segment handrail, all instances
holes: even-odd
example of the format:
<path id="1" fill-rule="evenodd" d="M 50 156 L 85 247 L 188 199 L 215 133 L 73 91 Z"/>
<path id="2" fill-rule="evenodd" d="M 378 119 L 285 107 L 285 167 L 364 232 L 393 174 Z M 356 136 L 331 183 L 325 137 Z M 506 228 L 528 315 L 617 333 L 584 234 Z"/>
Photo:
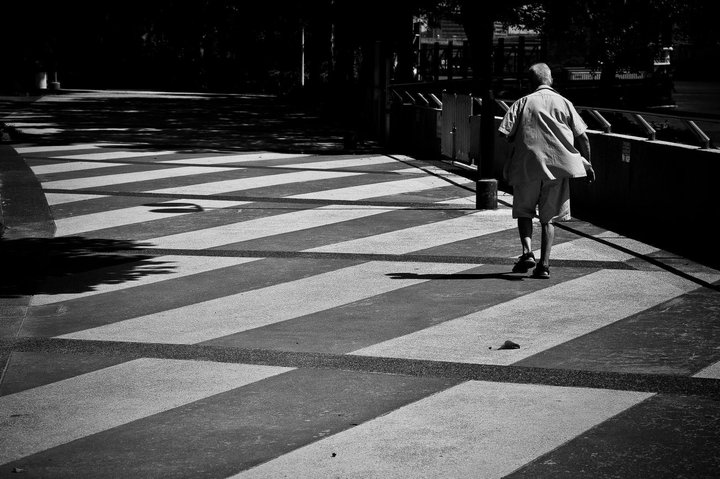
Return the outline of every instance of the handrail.
<path id="1" fill-rule="evenodd" d="M 601 113 L 595 109 L 590 109 L 588 110 L 595 119 L 601 124 L 602 130 L 606 133 L 612 133 L 612 126 L 610 122 L 604 117 L 603 117 Z"/>
<path id="2" fill-rule="evenodd" d="M 697 136 L 700 141 L 700 147 L 704 149 L 710 148 L 710 138 L 696 125 L 694 121 L 690 120 L 685 120 L 685 123 L 693 133 Z"/>
<path id="3" fill-rule="evenodd" d="M 650 141 L 657 141 L 657 131 L 645 117 L 650 117 L 660 119 L 670 119 L 681 122 L 697 139 L 697 147 L 704 149 L 712 149 L 712 139 L 697 125 L 697 121 L 716 123 L 720 123 L 720 120 L 684 115 L 680 116 L 664 113 L 609 108 L 603 107 L 575 106 L 577 110 L 587 112 L 599 123 L 601 131 L 606 134 L 613 134 L 613 127 L 611 122 L 607 120 L 604 114 L 616 114 L 627 115 L 643 128 L 646 138 Z M 416 98 L 407 90 L 403 90 L 401 95 L 396 88 L 390 88 L 394 97 L 404 102 L 410 101 L 414 106 L 437 109 L 442 109 L 443 104 L 434 93 L 427 93 L 414 92 Z M 504 113 L 510 109 L 509 104 L 514 101 L 500 98 L 494 100 Z M 481 99 L 473 97 L 476 102 L 480 104 Z M 688 143 L 673 141 L 673 143 L 684 144 Z"/>
<path id="4" fill-rule="evenodd" d="M 632 116 L 636 121 L 638 123 L 644 128 L 647 136 L 649 140 L 656 140 L 656 130 L 638 113 L 633 113 Z"/>
<path id="5" fill-rule="evenodd" d="M 425 106 L 430 106 L 430 102 L 419 92 L 416 92 L 416 96 L 423 102 Z"/>
<path id="6" fill-rule="evenodd" d="M 435 94 L 431 93 L 427 96 L 429 96 L 431 100 L 435 103 L 437 108 L 442 108 L 442 101 L 438 99 L 438 98 Z"/>

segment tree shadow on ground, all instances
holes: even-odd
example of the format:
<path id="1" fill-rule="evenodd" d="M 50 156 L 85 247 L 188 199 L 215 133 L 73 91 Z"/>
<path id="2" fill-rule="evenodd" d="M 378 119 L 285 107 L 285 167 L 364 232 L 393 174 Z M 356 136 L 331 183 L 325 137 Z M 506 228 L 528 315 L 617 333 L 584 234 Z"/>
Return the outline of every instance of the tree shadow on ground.
<path id="1" fill-rule="evenodd" d="M 93 92 L 71 91 L 47 96 L 41 101 L 19 105 L 0 102 L 0 112 L 9 113 L 17 107 L 16 120 L 26 126 L 23 142 L 58 144 L 106 142 L 129 143 L 141 148 L 155 147 L 186 152 L 241 151 L 268 151 L 317 154 L 362 153 L 381 150 L 375 143 L 367 142 L 353 146 L 349 152 L 346 143 L 347 134 L 356 129 L 356 125 L 343 121 L 336 121 L 324 115 L 319 105 L 288 102 L 270 95 L 150 93 L 138 92 Z M 5 120 L 11 126 L 14 120 Z M 34 122 L 39 128 L 33 129 Z"/>
<path id="2" fill-rule="evenodd" d="M 138 242 L 107 239 L 91 239 L 80 237 L 63 237 L 61 238 L 28 238 L 9 240 L 0 240 L 0 262 L 3 266 L 3 274 L 0 280 L 0 298 L 13 298 L 37 294 L 56 294 L 79 293 L 91 291 L 99 284 L 116 284 L 133 281 L 147 275 L 168 274 L 174 270 L 172 263 L 158 260 L 153 256 L 141 254 L 138 250 L 147 246 Z"/>

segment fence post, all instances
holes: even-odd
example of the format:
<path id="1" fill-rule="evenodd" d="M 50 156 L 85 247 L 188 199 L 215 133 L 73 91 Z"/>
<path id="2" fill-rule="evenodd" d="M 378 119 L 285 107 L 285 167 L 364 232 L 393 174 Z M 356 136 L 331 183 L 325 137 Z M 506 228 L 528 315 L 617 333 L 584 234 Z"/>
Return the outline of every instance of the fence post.
<path id="1" fill-rule="evenodd" d="M 505 61 L 504 52 L 504 38 L 498 38 L 495 54 L 495 59 L 494 57 L 495 62 L 494 71 L 495 75 L 502 75 L 504 71 L 504 59 Z"/>
<path id="2" fill-rule="evenodd" d="M 464 39 L 462 49 L 462 73 L 464 79 L 468 77 L 470 53 L 470 46 L 469 41 L 465 40 Z"/>
<path id="3" fill-rule="evenodd" d="M 433 46 L 433 60 L 432 69 L 433 79 L 435 82 L 439 81 L 440 71 L 440 46 L 438 42 L 435 42 Z"/>

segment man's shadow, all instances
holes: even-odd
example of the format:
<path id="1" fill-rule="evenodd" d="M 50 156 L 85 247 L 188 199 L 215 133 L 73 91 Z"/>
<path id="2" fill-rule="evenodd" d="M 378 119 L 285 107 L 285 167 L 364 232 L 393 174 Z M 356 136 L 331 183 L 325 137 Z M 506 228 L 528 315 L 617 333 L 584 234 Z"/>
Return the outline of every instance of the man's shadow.
<path id="1" fill-rule="evenodd" d="M 495 279 L 510 281 L 521 281 L 525 278 L 511 272 L 502 272 L 500 273 L 461 273 L 439 274 L 435 273 L 431 274 L 403 273 L 388 273 L 387 276 L 393 279 L 414 279 L 437 280 L 472 280 Z"/>

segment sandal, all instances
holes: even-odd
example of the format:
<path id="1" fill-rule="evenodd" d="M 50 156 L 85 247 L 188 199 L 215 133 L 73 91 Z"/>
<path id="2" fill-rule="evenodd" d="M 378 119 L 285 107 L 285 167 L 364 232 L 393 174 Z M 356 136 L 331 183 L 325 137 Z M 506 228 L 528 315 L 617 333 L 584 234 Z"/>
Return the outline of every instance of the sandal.
<path id="1" fill-rule="evenodd" d="M 536 265 L 536 260 L 533 253 L 529 252 L 521 255 L 518 260 L 513 267 L 512 272 L 517 273 L 524 273 L 528 271 Z"/>

